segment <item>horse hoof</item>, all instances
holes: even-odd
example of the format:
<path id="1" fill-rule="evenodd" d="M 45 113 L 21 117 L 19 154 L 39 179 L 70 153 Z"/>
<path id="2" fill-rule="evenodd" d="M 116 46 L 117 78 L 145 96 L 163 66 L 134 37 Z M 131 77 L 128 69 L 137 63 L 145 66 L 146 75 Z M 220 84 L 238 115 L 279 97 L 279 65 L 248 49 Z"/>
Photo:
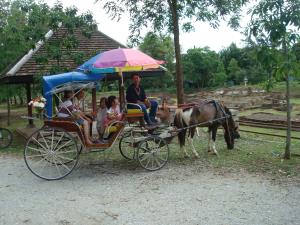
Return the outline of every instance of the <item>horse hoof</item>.
<path id="1" fill-rule="evenodd" d="M 193 157 L 193 159 L 198 159 L 199 157 L 199 155 L 194 154 Z"/>
<path id="2" fill-rule="evenodd" d="M 207 152 L 211 155 L 217 155 L 217 153 L 213 151 L 209 151 Z"/>
<path id="3" fill-rule="evenodd" d="M 187 154 L 186 153 L 183 157 L 186 159 L 191 157 Z"/>

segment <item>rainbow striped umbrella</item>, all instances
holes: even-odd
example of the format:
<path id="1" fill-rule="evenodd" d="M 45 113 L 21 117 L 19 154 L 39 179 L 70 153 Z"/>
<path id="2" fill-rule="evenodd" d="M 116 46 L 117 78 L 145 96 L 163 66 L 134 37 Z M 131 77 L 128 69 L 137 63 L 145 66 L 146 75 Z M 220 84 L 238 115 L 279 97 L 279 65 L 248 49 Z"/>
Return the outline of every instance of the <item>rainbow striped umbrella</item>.
<path id="1" fill-rule="evenodd" d="M 95 56 L 86 62 L 86 63 L 79 67 L 79 69 L 87 70 L 92 73 L 109 73 L 122 72 L 139 71 L 143 71 L 151 69 L 155 69 L 160 67 L 160 65 L 164 63 L 164 61 L 156 60 L 142 52 L 136 49 L 118 48 L 101 53 Z"/>
<path id="2" fill-rule="evenodd" d="M 159 68 L 159 66 L 165 62 L 163 61 L 156 60 L 142 52 L 138 50 L 134 49 L 120 48 L 104 52 L 95 60 L 92 70 L 92 72 L 96 73 L 100 73 L 106 71 L 116 72 L 135 71 L 141 71 L 149 69 Z"/>

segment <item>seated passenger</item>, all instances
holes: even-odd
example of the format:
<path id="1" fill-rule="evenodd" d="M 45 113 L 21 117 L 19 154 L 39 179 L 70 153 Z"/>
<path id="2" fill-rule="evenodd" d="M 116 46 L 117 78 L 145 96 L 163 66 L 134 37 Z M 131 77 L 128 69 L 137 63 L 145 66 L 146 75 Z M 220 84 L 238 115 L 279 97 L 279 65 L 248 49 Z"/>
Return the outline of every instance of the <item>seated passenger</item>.
<path id="1" fill-rule="evenodd" d="M 89 123 L 89 122 L 82 117 L 83 113 L 79 110 L 78 110 L 71 100 L 73 96 L 73 92 L 71 91 L 65 91 L 64 94 L 64 100 L 61 104 L 60 102 L 59 108 L 58 117 L 62 118 L 73 117 L 78 125 L 83 125 L 84 131 L 83 131 L 86 143 L 89 145 L 92 145 L 93 143 L 90 137 L 89 130 L 90 130 Z"/>
<path id="2" fill-rule="evenodd" d="M 131 78 L 132 78 L 132 84 L 127 88 L 126 95 L 126 99 L 128 103 L 132 103 L 138 104 L 141 108 L 144 114 L 144 119 L 148 125 L 152 125 L 156 123 L 157 122 L 155 118 L 158 106 L 158 104 L 156 101 L 147 99 L 145 92 L 143 88 L 140 84 L 141 80 L 141 78 L 138 74 L 134 74 Z M 129 109 L 133 109 L 137 108 L 137 106 L 131 105 L 129 104 L 128 107 Z M 150 108 L 150 111 L 148 115 L 147 108 Z"/>
<path id="3" fill-rule="evenodd" d="M 108 108 L 106 117 L 104 120 L 104 127 L 106 128 L 114 121 L 118 121 L 122 120 L 123 116 L 121 112 L 120 111 L 120 105 L 118 99 L 117 100 L 116 96 L 109 96 L 107 102 L 107 108 Z M 104 133 L 104 138 L 107 138 L 109 134 L 108 131 L 105 135 Z"/>
<path id="4" fill-rule="evenodd" d="M 99 136 L 100 140 L 103 136 L 104 132 L 105 129 L 104 128 L 105 119 L 107 115 L 107 99 L 106 97 L 102 97 L 100 100 L 100 103 L 98 108 L 97 111 L 96 119 L 97 123 L 97 129 Z"/>

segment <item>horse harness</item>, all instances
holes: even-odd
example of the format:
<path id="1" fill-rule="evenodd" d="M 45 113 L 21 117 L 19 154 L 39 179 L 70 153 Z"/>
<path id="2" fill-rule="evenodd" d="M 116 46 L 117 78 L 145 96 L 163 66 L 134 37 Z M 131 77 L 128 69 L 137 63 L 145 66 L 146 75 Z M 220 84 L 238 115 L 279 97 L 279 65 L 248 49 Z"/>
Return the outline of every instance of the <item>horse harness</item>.
<path id="1" fill-rule="evenodd" d="M 207 104 L 211 103 L 215 106 L 216 110 L 216 114 L 215 118 L 219 124 L 220 122 L 220 120 L 217 120 L 218 112 L 220 112 L 220 110 L 223 115 L 224 115 L 223 118 L 225 118 L 225 123 L 226 121 L 228 135 L 230 136 L 230 140 L 231 138 L 231 134 L 229 130 L 228 118 L 232 117 L 230 116 L 232 115 L 227 114 L 225 111 L 223 106 L 218 101 L 214 100 L 211 100 L 207 102 Z M 222 119 L 222 114 L 221 117 Z"/>

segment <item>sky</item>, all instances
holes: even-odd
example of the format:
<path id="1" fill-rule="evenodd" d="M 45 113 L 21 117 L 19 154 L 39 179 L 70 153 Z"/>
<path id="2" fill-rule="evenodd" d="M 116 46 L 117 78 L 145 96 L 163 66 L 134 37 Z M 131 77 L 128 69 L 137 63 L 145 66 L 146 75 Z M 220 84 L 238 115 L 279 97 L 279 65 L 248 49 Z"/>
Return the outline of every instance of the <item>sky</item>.
<path id="1" fill-rule="evenodd" d="M 239 32 L 233 30 L 227 26 L 226 22 L 222 22 L 217 30 L 210 27 L 208 23 L 202 23 L 198 22 L 194 24 L 194 31 L 187 33 L 181 31 L 180 36 L 180 41 L 182 52 L 186 52 L 189 48 L 200 47 L 204 47 L 208 46 L 212 50 L 217 51 L 217 52 L 227 47 L 232 43 L 236 43 L 240 47 L 244 47 L 242 39 L 245 37 Z M 122 16 L 121 21 L 111 20 L 103 9 L 100 3 L 95 3 L 95 0 L 61 0 L 64 6 L 64 7 L 75 6 L 79 9 L 79 13 L 83 13 L 89 11 L 92 13 L 94 18 L 98 24 L 98 29 L 115 40 L 125 45 L 126 45 L 129 34 L 129 20 L 128 16 Z M 57 0 L 47 0 L 47 3 L 52 7 Z M 242 20 L 242 24 L 246 24 L 246 22 Z"/>

